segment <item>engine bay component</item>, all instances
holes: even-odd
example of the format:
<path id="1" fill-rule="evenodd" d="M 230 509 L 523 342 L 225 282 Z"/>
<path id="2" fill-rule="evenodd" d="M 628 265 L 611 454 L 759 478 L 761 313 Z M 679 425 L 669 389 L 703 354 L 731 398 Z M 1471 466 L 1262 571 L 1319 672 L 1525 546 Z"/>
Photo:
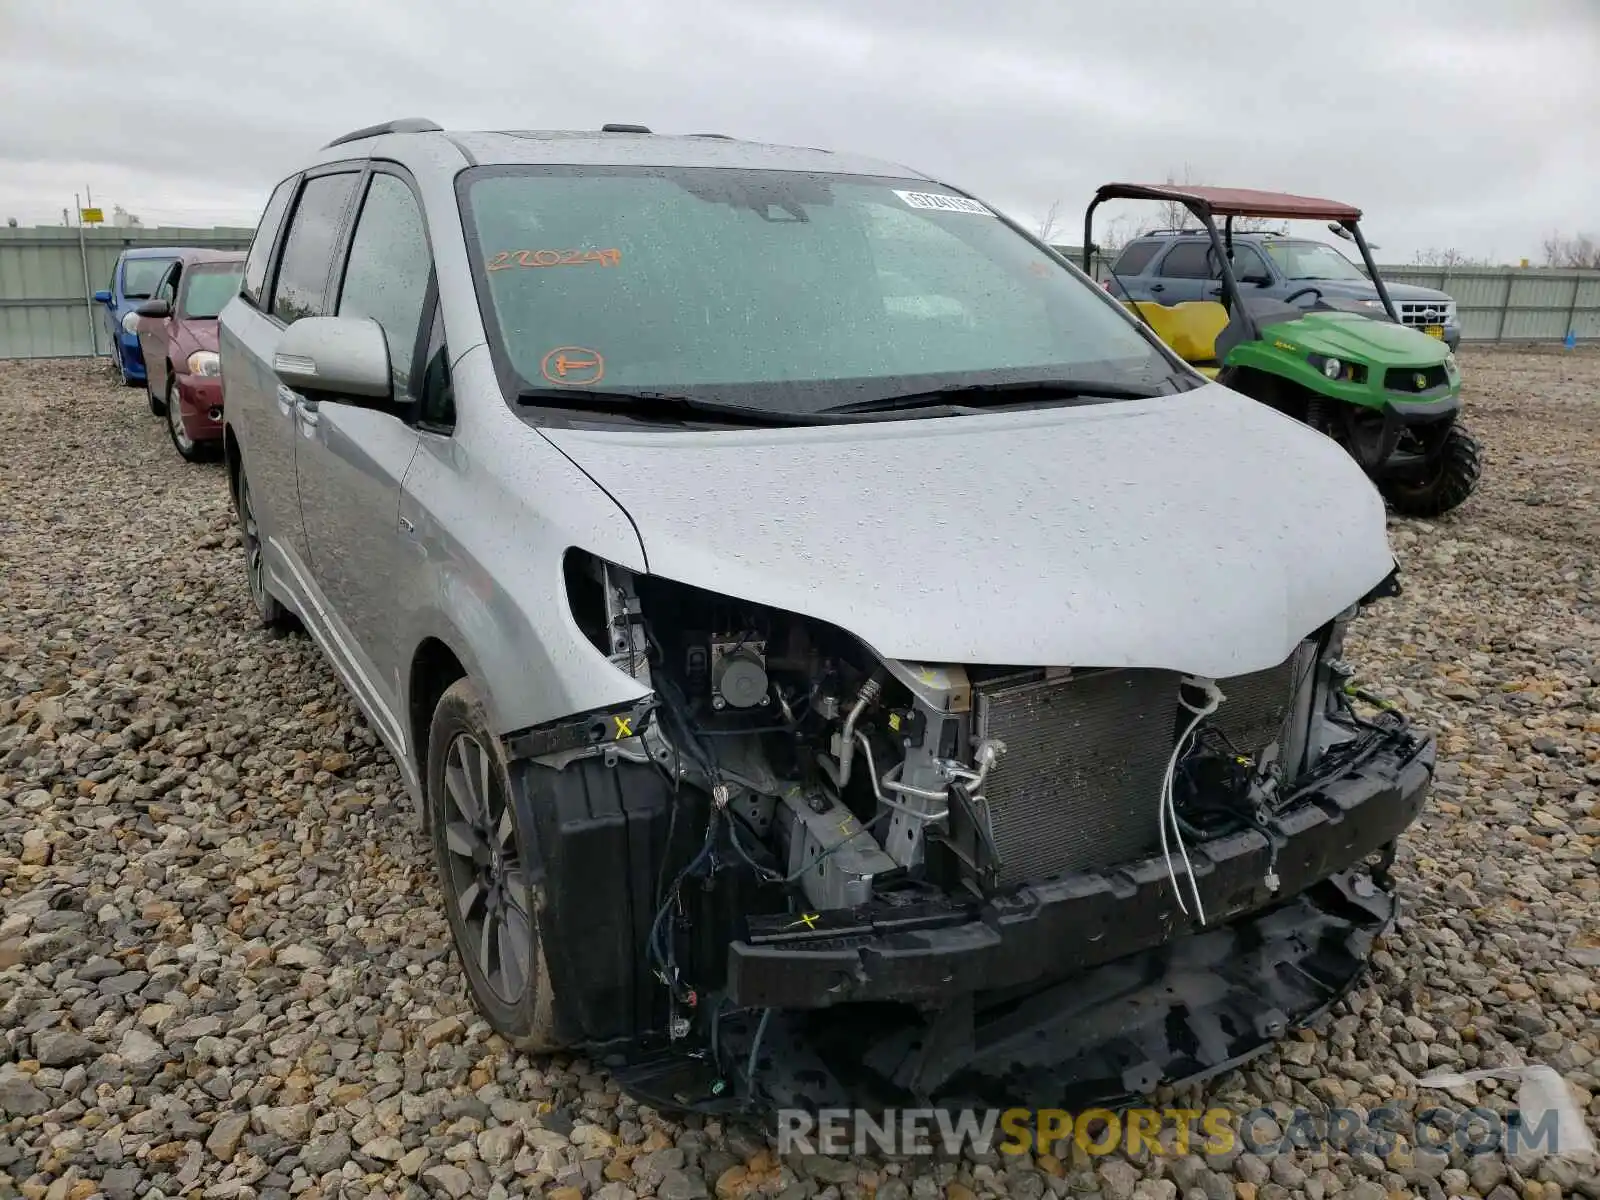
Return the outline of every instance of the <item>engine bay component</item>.
<path id="1" fill-rule="evenodd" d="M 710 646 L 710 676 L 714 708 L 731 707 L 742 709 L 768 705 L 769 699 L 769 684 L 765 666 L 765 643 L 741 637 L 733 640 L 713 640 Z"/>
<path id="2" fill-rule="evenodd" d="M 782 797 L 778 810 L 777 829 L 789 877 L 797 879 L 811 905 L 824 910 L 856 907 L 872 899 L 874 879 L 896 869 L 895 863 L 850 809 L 817 792 L 807 796 L 796 787 Z"/>
<path id="3" fill-rule="evenodd" d="M 630 1005 L 637 1022 L 716 1070 L 709 1094 L 756 1096 L 755 1074 L 771 1069 L 771 1088 L 813 1072 L 786 1042 L 784 1066 L 763 1067 L 809 1011 L 844 1005 L 877 1006 L 863 1021 L 885 1020 L 896 1005 L 916 1012 L 928 1030 L 922 1065 L 858 1063 L 911 1090 L 935 1088 L 969 1054 L 958 1033 L 983 1008 L 1003 1025 L 1006 1007 L 1065 988 L 1074 973 L 1117 972 L 1137 954 L 1164 955 L 1239 920 L 1275 922 L 1273 906 L 1302 903 L 1304 927 L 1270 928 L 1288 944 L 1338 925 L 1323 906 L 1332 872 L 1349 869 L 1357 900 L 1386 905 L 1386 875 L 1362 876 L 1367 856 L 1392 843 L 1420 806 L 1432 764 L 1432 743 L 1389 710 L 1372 719 L 1357 714 L 1341 648 L 1350 610 L 1313 632 L 1279 665 L 1219 680 L 1161 668 L 924 663 L 883 659 L 846 632 L 820 621 L 602 565 L 590 607 L 573 609 L 612 664 L 651 689 L 643 735 L 569 752 L 598 759 L 583 766 L 651 775 L 650 802 L 634 810 L 593 779 L 571 786 L 545 859 L 557 863 L 580 832 L 595 845 L 562 886 L 570 897 L 625 859 L 630 879 L 653 881 L 615 925 L 632 927 L 641 948 L 618 979 L 607 1013 Z M 543 755 L 536 764 L 570 769 L 566 755 Z M 1277 1036 L 1277 1017 L 1243 1040 Z M 1127 1076 L 1143 1088 L 1167 1067 Z"/>

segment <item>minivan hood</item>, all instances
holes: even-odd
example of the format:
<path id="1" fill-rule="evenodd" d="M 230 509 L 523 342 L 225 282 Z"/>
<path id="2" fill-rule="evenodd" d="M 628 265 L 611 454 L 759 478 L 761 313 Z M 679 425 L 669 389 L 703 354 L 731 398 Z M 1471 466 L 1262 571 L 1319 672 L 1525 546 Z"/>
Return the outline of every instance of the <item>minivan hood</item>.
<path id="1" fill-rule="evenodd" d="M 1279 665 L 1305 636 L 1378 585 L 1393 567 L 1381 498 L 1356 464 L 1331 439 L 1217 384 L 1179 395 L 1082 407 L 786 429 L 691 431 L 541 430 L 619 503 L 638 530 L 650 572 L 704 589 L 811 616 L 851 632 L 881 656 L 921 662 L 1166 668 L 1219 678 Z"/>

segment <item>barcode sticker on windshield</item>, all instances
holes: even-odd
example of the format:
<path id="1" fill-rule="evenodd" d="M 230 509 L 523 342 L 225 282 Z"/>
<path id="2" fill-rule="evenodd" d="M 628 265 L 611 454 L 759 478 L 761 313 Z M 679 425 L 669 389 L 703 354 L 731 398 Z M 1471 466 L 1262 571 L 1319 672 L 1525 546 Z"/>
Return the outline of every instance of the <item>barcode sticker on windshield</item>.
<path id="1" fill-rule="evenodd" d="M 900 190 L 894 192 L 910 207 L 917 209 L 975 214 L 993 216 L 993 212 L 980 202 L 969 198 L 951 195 Z"/>

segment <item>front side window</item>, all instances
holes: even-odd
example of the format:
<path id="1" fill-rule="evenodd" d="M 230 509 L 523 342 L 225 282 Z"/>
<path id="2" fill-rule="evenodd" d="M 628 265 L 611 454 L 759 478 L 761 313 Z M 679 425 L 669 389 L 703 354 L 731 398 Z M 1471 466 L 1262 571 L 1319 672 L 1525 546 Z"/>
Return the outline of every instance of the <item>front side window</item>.
<path id="1" fill-rule="evenodd" d="M 354 231 L 337 315 L 369 317 L 377 321 L 385 333 L 397 395 L 407 391 L 432 265 L 422 212 L 409 186 L 395 175 L 374 174 Z"/>
<path id="2" fill-rule="evenodd" d="M 240 293 L 254 306 L 260 303 L 273 247 L 293 193 L 296 177 L 281 182 L 271 194 L 248 251 Z"/>
<path id="3" fill-rule="evenodd" d="M 1206 242 L 1186 242 L 1173 246 L 1161 264 L 1157 273 L 1163 277 L 1178 278 L 1207 279 L 1211 274 L 1208 256 L 1211 247 Z"/>
<path id="4" fill-rule="evenodd" d="M 175 260 L 170 258 L 131 258 L 125 261 L 123 272 L 123 296 L 130 300 L 143 300 L 150 299 Z"/>
<path id="5" fill-rule="evenodd" d="M 182 269 L 181 263 L 174 263 L 163 278 L 161 283 L 155 294 L 155 298 L 166 302 L 170 307 L 175 306 L 177 291 Z"/>
<path id="6" fill-rule="evenodd" d="M 779 411 L 806 411 L 943 387 L 1067 377 L 1155 390 L 1175 369 L 1102 293 L 980 206 L 921 180 L 712 168 L 492 167 L 465 171 L 459 183 L 484 321 L 504 379 L 520 389 L 589 388 L 660 391 Z"/>
<path id="7" fill-rule="evenodd" d="M 1366 278 L 1365 274 L 1333 247 L 1317 242 L 1303 240 L 1275 241 L 1266 244 L 1266 250 L 1288 279 L 1358 280 Z"/>
<path id="8" fill-rule="evenodd" d="M 1235 244 L 1231 261 L 1235 280 L 1248 276 L 1271 276 L 1261 256 L 1251 245 Z M 1211 279 L 1221 279 L 1220 261 L 1214 252 L 1208 258 Z"/>
<path id="9" fill-rule="evenodd" d="M 287 325 L 303 317 L 325 315 L 327 287 L 332 259 L 343 224 L 344 215 L 359 176 L 353 172 L 317 176 L 306 182 L 291 222 L 279 265 L 272 305 L 272 314 Z"/>
<path id="10" fill-rule="evenodd" d="M 201 263 L 189 267 L 182 303 L 182 316 L 192 319 L 215 319 L 230 299 L 239 293 L 243 267 L 242 263 Z"/>

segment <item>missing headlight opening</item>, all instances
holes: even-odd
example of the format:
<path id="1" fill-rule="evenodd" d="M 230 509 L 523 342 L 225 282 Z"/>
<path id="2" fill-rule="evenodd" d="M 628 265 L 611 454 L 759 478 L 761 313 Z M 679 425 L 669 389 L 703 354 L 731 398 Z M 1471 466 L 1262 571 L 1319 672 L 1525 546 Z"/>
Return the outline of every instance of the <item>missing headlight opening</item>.
<path id="1" fill-rule="evenodd" d="M 1340 656 L 1354 606 L 1305 636 L 1279 664 L 1231 678 L 1208 680 L 1178 670 L 902 662 L 878 657 L 851 635 L 817 620 L 618 568 L 576 551 L 566 561 L 571 612 L 596 647 L 648 692 L 648 715 L 633 736 L 545 757 L 551 767 L 588 757 L 649 767 L 667 799 L 651 834 L 658 868 L 641 947 L 667 1043 L 701 1042 L 695 1083 L 637 1068 L 631 1087 L 749 1101 L 789 1096 L 800 1073 L 866 1069 L 884 1088 L 933 1097 L 955 1081 L 976 1089 L 986 1045 L 1026 1028 L 1058 1051 L 1089 1035 L 1068 996 L 1094 968 L 1113 963 L 1131 972 L 1105 1002 L 1127 1001 L 1156 979 L 1198 1029 L 1221 1012 L 1265 1038 L 1338 995 L 1391 915 L 1386 854 L 1419 805 L 1432 765 L 1432 743 L 1361 687 Z M 1152 1017 L 1147 1046 L 1117 1070 L 1115 1091 L 1177 1078 L 1230 1057 L 1234 1042 L 1190 1045 Z M 1223 976 L 1186 1001 L 1196 954 L 1234 956 Z M 1284 984 L 1282 965 L 1303 959 L 1313 983 Z M 850 1020 L 826 1025 L 824 1010 L 852 1003 Z M 1104 1085 L 1105 1062 L 1088 1072 Z"/>

